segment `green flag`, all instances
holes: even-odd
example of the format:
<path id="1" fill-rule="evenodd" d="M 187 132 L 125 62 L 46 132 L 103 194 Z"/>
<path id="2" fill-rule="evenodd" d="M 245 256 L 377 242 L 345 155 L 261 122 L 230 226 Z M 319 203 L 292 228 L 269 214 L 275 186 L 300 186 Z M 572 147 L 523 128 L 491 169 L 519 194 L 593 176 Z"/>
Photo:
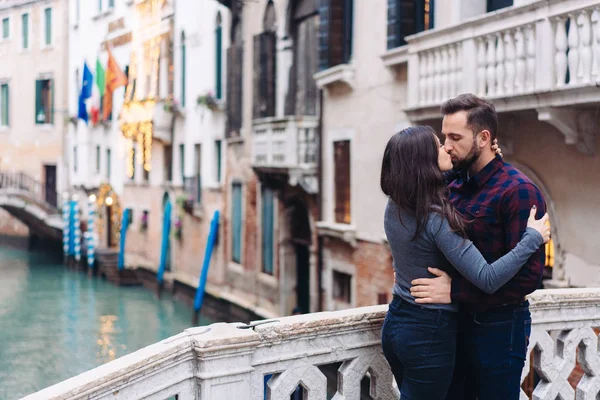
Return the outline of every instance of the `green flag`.
<path id="1" fill-rule="evenodd" d="M 98 87 L 100 95 L 100 96 L 104 96 L 105 90 L 105 71 L 99 59 L 97 57 L 96 66 L 96 83 Z"/>

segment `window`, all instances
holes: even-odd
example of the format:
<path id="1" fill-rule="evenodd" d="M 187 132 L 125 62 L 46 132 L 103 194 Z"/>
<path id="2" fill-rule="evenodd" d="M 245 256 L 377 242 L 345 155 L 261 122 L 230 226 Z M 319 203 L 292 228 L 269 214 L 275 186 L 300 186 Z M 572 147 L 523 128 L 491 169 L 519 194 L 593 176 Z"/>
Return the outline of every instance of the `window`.
<path id="1" fill-rule="evenodd" d="M 78 155 L 77 146 L 74 146 L 73 151 L 73 168 L 74 172 L 77 172 L 78 168 Z"/>
<path id="2" fill-rule="evenodd" d="M 96 146 L 96 172 L 99 173 L 100 173 L 101 169 L 101 150 L 100 146 Z"/>
<path id="3" fill-rule="evenodd" d="M 98 0 L 98 11 L 99 13 L 102 12 L 103 0 Z"/>
<path id="4" fill-rule="evenodd" d="M 149 180 L 149 175 L 150 171 L 149 171 L 144 168 L 143 169 L 143 180 L 144 182 L 148 182 Z"/>
<path id="5" fill-rule="evenodd" d="M 76 6 L 75 15 L 75 22 L 78 23 L 79 23 L 80 17 L 80 1 L 82 0 L 76 0 L 75 8 Z"/>
<path id="6" fill-rule="evenodd" d="M 513 0 L 487 0 L 487 12 L 490 12 L 498 10 L 504 8 L 509 7 L 513 5 Z"/>
<path id="7" fill-rule="evenodd" d="M 114 0 L 109 0 L 108 3 L 108 8 L 114 8 L 115 2 Z"/>
<path id="8" fill-rule="evenodd" d="M 261 228 L 262 226 L 262 272 L 273 276 L 274 270 L 273 266 L 274 264 L 273 255 L 274 237 L 274 194 L 272 189 L 263 186 L 261 190 L 262 208 L 262 213 L 261 217 L 262 221 Z"/>
<path id="9" fill-rule="evenodd" d="M 353 4 L 354 0 L 320 0 L 319 13 L 319 37 L 318 41 L 319 63 L 319 70 L 324 70 L 340 64 L 348 63 L 351 59 L 353 39 Z"/>
<path id="10" fill-rule="evenodd" d="M 390 49 L 406 44 L 405 37 L 420 32 L 433 28 L 434 24 L 434 0 L 388 0 L 387 23 L 387 48 Z"/>
<path id="11" fill-rule="evenodd" d="M 185 177 L 185 145 L 180 143 L 179 148 L 179 154 L 180 168 L 180 172 L 181 180 L 183 181 Z"/>
<path id="12" fill-rule="evenodd" d="M 0 84 L 0 126 L 7 127 L 9 126 L 9 87 L 7 83 Z"/>
<path id="13" fill-rule="evenodd" d="M 52 9 L 47 7 L 44 11 L 45 23 L 44 22 L 45 32 L 44 30 L 45 36 L 45 40 L 44 42 L 46 46 L 48 46 L 52 44 Z"/>
<path id="14" fill-rule="evenodd" d="M 257 71 L 254 75 L 253 108 L 253 118 L 260 118 L 275 116 L 276 108 L 275 104 L 276 94 L 276 62 L 277 52 L 276 45 L 277 41 L 275 11 L 273 2 L 269 1 L 265 12 L 263 24 L 263 32 L 254 36 L 254 70 Z"/>
<path id="15" fill-rule="evenodd" d="M 109 181 L 110 180 L 111 172 L 111 151 L 112 150 L 108 149 L 106 151 L 106 163 L 107 167 L 106 172 L 106 177 Z"/>
<path id="16" fill-rule="evenodd" d="M 217 183 L 221 183 L 222 165 L 222 155 L 221 150 L 222 142 L 221 140 L 217 140 L 215 141 L 216 163 L 216 179 Z"/>
<path id="17" fill-rule="evenodd" d="M 222 54 L 223 50 L 222 45 L 222 17 L 219 11 L 217 15 L 215 37 L 216 61 L 215 92 L 216 99 L 222 99 Z"/>
<path id="18" fill-rule="evenodd" d="M 232 201 L 231 210 L 232 232 L 232 262 L 241 263 L 241 247 L 242 225 L 242 185 L 239 183 L 232 183 Z"/>
<path id="19" fill-rule="evenodd" d="M 2 20 L 2 38 L 5 39 L 9 39 L 10 33 L 10 21 L 8 17 Z"/>
<path id="20" fill-rule="evenodd" d="M 164 177 L 165 181 L 170 182 L 172 181 L 172 154 L 173 150 L 171 145 L 165 145 L 164 148 L 164 166 L 165 175 Z"/>
<path id="21" fill-rule="evenodd" d="M 28 49 L 29 47 L 29 14 L 26 13 L 22 15 L 22 48 L 24 49 Z"/>
<path id="22" fill-rule="evenodd" d="M 226 88 L 226 111 L 227 115 L 226 122 L 226 137 L 239 137 L 242 121 L 243 74 L 243 45 L 241 37 L 242 22 L 237 18 L 234 18 L 232 25 L 232 40 L 231 45 L 227 50 L 227 54 L 226 67 L 227 71 Z"/>
<path id="23" fill-rule="evenodd" d="M 351 288 L 352 276 L 348 274 L 333 270 L 333 287 L 332 294 L 334 300 L 346 303 L 350 305 L 352 300 L 351 293 Z"/>
<path id="24" fill-rule="evenodd" d="M 351 182 L 350 165 L 350 140 L 334 141 L 334 178 L 335 214 L 335 222 L 347 224 L 351 223 L 351 205 L 350 200 L 351 190 L 350 186 Z"/>
<path id="25" fill-rule="evenodd" d="M 35 120 L 36 124 L 53 124 L 53 79 L 41 79 L 36 81 L 36 89 Z"/>
<path id="26" fill-rule="evenodd" d="M 185 108 L 186 88 L 186 41 L 185 34 L 182 30 L 181 35 L 181 106 Z"/>

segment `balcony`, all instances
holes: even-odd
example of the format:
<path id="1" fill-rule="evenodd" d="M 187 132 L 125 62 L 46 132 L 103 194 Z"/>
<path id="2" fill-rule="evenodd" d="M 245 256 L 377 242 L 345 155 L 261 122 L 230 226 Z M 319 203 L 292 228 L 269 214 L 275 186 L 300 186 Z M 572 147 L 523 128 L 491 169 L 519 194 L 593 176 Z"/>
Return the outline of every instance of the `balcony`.
<path id="1" fill-rule="evenodd" d="M 137 101 L 131 101 L 124 104 L 120 118 L 121 129 L 125 137 L 134 139 L 139 141 L 141 132 L 145 132 L 144 124 L 150 123 L 151 137 L 165 144 L 171 144 L 172 140 L 171 130 L 172 130 L 174 115 L 177 111 L 169 102 L 162 100 L 158 101 L 151 99 Z"/>
<path id="2" fill-rule="evenodd" d="M 350 88 L 353 88 L 355 79 L 355 68 L 350 64 L 345 63 L 327 69 L 314 74 L 315 81 L 318 88 L 322 88 L 337 84 L 344 84 Z"/>
<path id="3" fill-rule="evenodd" d="M 492 100 L 499 112 L 534 110 L 539 112 L 538 118 L 554 125 L 565 135 L 567 143 L 574 144 L 584 153 L 594 152 L 593 135 L 595 124 L 593 111 L 585 110 L 585 106 L 600 102 L 600 91 L 596 88 L 600 78 L 600 13 L 597 0 L 576 0 L 554 1 L 539 0 L 523 6 L 508 8 L 465 21 L 459 25 L 418 34 L 408 38 L 408 67 L 409 107 L 407 112 L 410 119 L 416 121 L 439 118 L 439 106 L 446 99 L 465 92 L 475 93 Z M 564 107 L 582 106 L 576 110 Z"/>
<path id="4" fill-rule="evenodd" d="M 293 116 L 282 118 L 267 118 L 255 120 L 253 125 L 252 146 L 252 165 L 258 174 L 286 174 L 290 183 L 293 186 L 300 184 L 310 193 L 316 193 L 317 189 L 316 174 L 318 151 L 317 131 L 318 123 L 318 116 Z"/>
<path id="5" fill-rule="evenodd" d="M 119 398 L 136 399 L 148 398 L 161 399 L 176 397 L 180 399 L 264 399 L 264 376 L 272 375 L 267 384 L 268 399 L 290 399 L 290 394 L 300 383 L 309 391 L 311 399 L 326 399 L 328 386 L 336 391 L 334 398 L 361 399 L 361 381 L 367 377 L 371 396 L 378 399 L 399 399 L 391 372 L 381 350 L 380 333 L 387 306 L 374 306 L 341 311 L 311 314 L 254 322 L 248 325 L 241 323 L 219 323 L 204 327 L 191 328 L 178 335 L 159 342 L 29 396 L 25 400 L 57 398 L 104 398 L 119 393 Z M 593 328 L 600 326 L 600 289 L 553 289 L 538 291 L 529 296 L 533 323 L 528 354 L 523 375 L 524 389 L 533 393 L 533 398 L 543 400 L 565 399 L 582 398 L 596 398 L 600 371 L 598 337 Z M 568 379 L 575 369 L 582 374 L 581 380 L 574 382 Z M 530 365 L 536 370 L 540 382 L 532 380 Z M 521 399 L 527 399 L 529 393 L 521 392 Z"/>

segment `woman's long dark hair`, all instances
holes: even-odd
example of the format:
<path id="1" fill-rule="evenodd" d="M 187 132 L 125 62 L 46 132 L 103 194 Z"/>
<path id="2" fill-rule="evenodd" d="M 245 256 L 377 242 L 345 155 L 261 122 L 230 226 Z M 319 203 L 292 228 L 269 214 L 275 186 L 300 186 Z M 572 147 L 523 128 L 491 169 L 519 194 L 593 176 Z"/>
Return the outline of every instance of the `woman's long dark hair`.
<path id="1" fill-rule="evenodd" d="M 430 126 L 418 126 L 407 128 L 396 134 L 388 141 L 383 157 L 380 183 L 382 191 L 393 200 L 399 209 L 399 214 L 401 210 L 407 211 L 416 217 L 416 231 L 412 240 L 416 239 L 424 229 L 431 212 L 438 212 L 448 221 L 452 230 L 465 237 L 465 225 L 462 217 L 449 202 L 446 196 L 444 176 L 439 167 L 438 160 L 438 144 L 435 138 L 435 132 Z M 402 219 L 399 215 L 400 223 Z"/>

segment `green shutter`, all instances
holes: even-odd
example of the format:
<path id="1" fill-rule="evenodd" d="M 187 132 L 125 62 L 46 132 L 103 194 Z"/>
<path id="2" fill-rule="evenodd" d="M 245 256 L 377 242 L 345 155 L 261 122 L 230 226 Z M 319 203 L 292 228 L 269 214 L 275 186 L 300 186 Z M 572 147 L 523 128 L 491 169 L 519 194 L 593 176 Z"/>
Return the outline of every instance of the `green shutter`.
<path id="1" fill-rule="evenodd" d="M 49 93 L 50 103 L 47 108 L 47 112 L 50 114 L 49 121 L 50 124 L 54 124 L 54 83 L 53 79 L 51 79 L 47 82 L 49 82 L 49 87 L 50 95 Z"/>
<path id="2" fill-rule="evenodd" d="M 9 22 L 9 18 L 4 18 L 2 22 L 3 34 L 3 39 L 8 39 L 9 37 L 9 26 L 10 28 Z"/>
<path id="3" fill-rule="evenodd" d="M 221 100 L 222 96 L 222 29 L 219 25 L 216 30 L 216 91 L 216 98 Z"/>
<path id="4" fill-rule="evenodd" d="M 273 214 L 274 208 L 274 195 L 272 189 L 266 187 L 262 187 L 262 264 L 262 271 L 273 276 L 273 254 L 274 218 Z"/>
<path id="5" fill-rule="evenodd" d="M 107 180 L 110 180 L 111 170 L 111 150 L 109 149 L 106 150 L 107 164 Z"/>
<path id="6" fill-rule="evenodd" d="M 221 149 L 221 140 L 216 140 L 215 145 L 216 143 L 216 158 L 217 162 L 216 167 L 216 177 L 217 183 L 221 183 L 221 170 L 222 166 Z"/>
<path id="7" fill-rule="evenodd" d="M 240 183 L 234 183 L 232 186 L 232 203 L 231 207 L 232 235 L 232 262 L 241 263 L 241 247 L 242 225 L 242 187 Z"/>
<path id="8" fill-rule="evenodd" d="M 101 12 L 102 10 L 102 1 L 104 0 L 98 0 L 98 12 Z"/>
<path id="9" fill-rule="evenodd" d="M 109 0 L 108 7 L 110 8 L 114 8 L 114 0 Z"/>
<path id="10" fill-rule="evenodd" d="M 0 121 L 0 125 L 5 126 L 9 126 L 9 89 L 8 84 L 1 84 L 0 102 L 1 110 Z"/>
<path id="11" fill-rule="evenodd" d="M 23 49 L 27 49 L 29 48 L 28 35 L 28 25 L 29 15 L 27 14 L 23 14 L 22 17 L 22 40 L 23 40 L 22 44 Z"/>
<path id="12" fill-rule="evenodd" d="M 45 44 L 49 46 L 52 42 L 52 9 L 50 8 L 46 8 L 48 9 L 45 9 Z"/>
<path id="13" fill-rule="evenodd" d="M 38 114 L 43 110 L 42 95 L 43 80 L 36 80 L 35 91 L 35 113 L 34 117 L 36 125 L 37 124 L 44 123 L 43 121 L 38 121 Z"/>
<path id="14" fill-rule="evenodd" d="M 182 181 L 185 179 L 185 148 L 184 144 L 180 144 L 179 148 L 180 152 L 180 169 Z"/>

